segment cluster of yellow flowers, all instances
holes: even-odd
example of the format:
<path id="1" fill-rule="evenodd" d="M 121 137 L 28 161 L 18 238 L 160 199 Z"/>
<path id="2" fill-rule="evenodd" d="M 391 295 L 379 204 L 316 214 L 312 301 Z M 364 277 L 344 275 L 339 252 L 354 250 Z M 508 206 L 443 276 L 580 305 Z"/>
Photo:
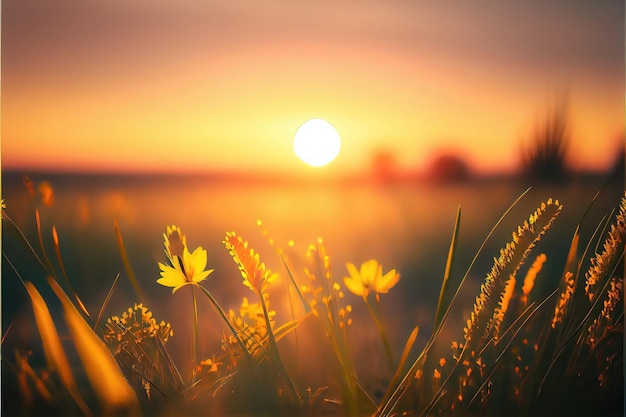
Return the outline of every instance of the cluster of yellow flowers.
<path id="1" fill-rule="evenodd" d="M 107 320 L 106 327 L 103 337 L 110 346 L 114 346 L 113 352 L 121 350 L 127 343 L 139 344 L 146 340 L 158 337 L 164 344 L 174 334 L 170 324 L 162 320 L 159 324 L 148 308 L 139 303 L 123 312 L 121 316 L 113 316 Z"/>
<path id="2" fill-rule="evenodd" d="M 268 309 L 270 304 L 268 286 L 277 276 L 261 262 L 259 254 L 249 247 L 248 243 L 234 232 L 226 233 L 223 243 L 237 266 L 243 278 L 242 284 L 258 295 L 258 302 L 252 302 L 244 295 L 238 312 L 232 309 L 225 311 L 201 284 L 214 270 L 207 268 L 207 251 L 200 246 L 192 250 L 187 246 L 187 238 L 178 226 L 170 225 L 163 234 L 166 262 L 159 262 L 160 275 L 156 281 L 160 285 L 171 288 L 173 293 L 188 285 L 202 289 L 231 331 L 222 338 L 222 355 L 199 361 L 198 352 L 194 350 L 194 370 L 191 380 L 200 383 L 214 382 L 223 375 L 223 370 L 234 371 L 241 357 L 246 356 L 260 361 L 267 356 L 281 374 L 285 372 L 275 349 L 276 340 L 298 324 L 298 319 L 275 328 L 276 311 Z M 352 305 L 338 302 L 345 297 L 341 283 L 333 279 L 329 257 L 320 239 L 317 245 L 311 245 L 307 253 L 307 265 L 304 269 L 304 277 L 308 279 L 304 285 L 297 285 L 306 307 L 321 319 L 328 335 L 333 339 L 333 347 L 343 363 L 349 360 L 345 337 L 345 328 L 351 324 Z M 115 316 L 108 320 L 104 337 L 114 354 L 130 355 L 135 347 L 126 352 L 123 347 L 133 339 L 136 345 L 149 338 L 158 337 L 164 343 L 173 333 L 168 323 L 157 324 L 150 311 L 141 304 L 137 304 L 123 313 L 121 317 Z M 399 282 L 400 274 L 393 269 L 384 274 L 382 266 L 375 260 L 368 260 L 358 268 L 352 263 L 345 264 L 349 275 L 343 278 L 343 283 L 350 292 L 364 299 L 369 308 L 368 295 L 375 293 L 377 302 L 379 294 L 386 293 Z M 194 345 L 197 350 L 197 310 L 194 296 Z M 146 375 L 159 379 L 148 370 L 144 370 Z M 381 326 L 379 317 L 375 317 L 377 326 Z M 381 333 L 387 346 L 386 336 L 381 328 Z M 149 382 L 145 391 L 149 393 Z M 159 362 L 155 356 L 153 363 Z"/>

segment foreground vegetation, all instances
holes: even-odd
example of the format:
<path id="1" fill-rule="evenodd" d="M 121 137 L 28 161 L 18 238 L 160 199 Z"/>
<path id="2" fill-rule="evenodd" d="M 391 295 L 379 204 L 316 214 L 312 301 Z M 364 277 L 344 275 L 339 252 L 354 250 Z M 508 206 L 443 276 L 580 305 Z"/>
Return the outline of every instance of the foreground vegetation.
<path id="1" fill-rule="evenodd" d="M 40 222 L 40 210 L 45 210 L 46 189 L 26 181 L 32 195 L 39 198 L 35 213 L 39 242 L 30 242 L 3 210 L 3 227 L 47 274 L 47 282 L 34 283 L 15 270 L 31 300 L 33 315 L 42 345 L 3 353 L 3 362 L 14 370 L 23 414 L 96 415 L 365 415 L 384 416 L 407 415 L 623 415 L 623 260 L 626 235 L 626 198 L 598 223 L 589 237 L 580 236 L 581 223 L 573 226 L 567 238 L 570 252 L 557 277 L 546 277 L 552 253 L 537 251 L 537 244 L 550 229 L 564 207 L 556 200 L 548 198 L 520 225 L 514 228 L 509 242 L 497 254 L 462 329 L 449 329 L 449 318 L 459 310 L 460 294 L 483 247 L 494 231 L 502 227 L 516 200 L 487 236 L 470 266 L 454 263 L 462 216 L 459 208 L 452 236 L 433 323 L 403 323 L 412 330 L 402 350 L 394 350 L 381 309 L 381 298 L 392 292 L 402 276 L 373 259 L 360 265 L 332 258 L 320 239 L 300 254 L 294 246 L 279 247 L 269 238 L 283 269 L 271 272 L 245 238 L 232 231 L 225 234 L 223 244 L 233 260 L 243 291 L 239 310 L 225 309 L 206 285 L 212 276 L 206 249 L 188 247 L 186 234 L 174 224 L 164 227 L 164 257 L 155 267 L 155 280 L 141 282 L 133 272 L 120 229 L 116 226 L 119 251 L 138 300 L 125 311 L 108 318 L 108 305 L 115 292 L 117 278 L 99 311 L 88 311 L 65 272 L 57 229 Z M 387 390 L 378 396 L 368 390 L 359 375 L 367 364 L 356 363 L 352 348 L 351 327 L 374 326 L 380 338 L 380 352 L 389 366 Z M 327 373 L 327 383 L 317 387 L 295 366 L 284 344 L 305 328 L 316 328 L 324 337 L 317 342 L 329 353 L 318 366 Z M 182 309 L 189 309 L 191 341 L 171 337 L 178 331 L 142 303 L 142 286 L 159 285 L 171 288 Z M 201 350 L 199 324 L 203 320 L 219 320 L 223 329 L 218 351 Z M 172 344 L 191 344 L 193 361 L 183 365 L 173 360 Z M 47 365 L 41 369 L 31 364 L 29 351 L 42 349 Z M 289 317 L 280 317 L 272 306 L 286 298 L 291 300 Z M 356 319 L 351 315 L 353 302 L 364 303 L 370 317 Z M 419 326 L 433 328 L 425 346 L 416 346 Z M 213 317 L 199 315 L 199 302 L 212 306 Z M 43 236 L 52 235 L 53 248 L 45 247 Z M 558 282 L 559 286 L 538 285 L 542 282 Z M 60 305 L 61 314 L 54 314 L 54 305 Z M 13 266 L 3 250 L 3 261 Z M 3 338 L 10 337 L 10 325 Z"/>

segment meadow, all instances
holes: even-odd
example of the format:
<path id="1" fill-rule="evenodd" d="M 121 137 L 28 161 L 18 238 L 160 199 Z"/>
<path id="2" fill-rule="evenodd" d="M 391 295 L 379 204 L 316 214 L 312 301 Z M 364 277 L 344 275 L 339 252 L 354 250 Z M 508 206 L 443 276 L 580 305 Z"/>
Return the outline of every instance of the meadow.
<path id="1" fill-rule="evenodd" d="M 4 415 L 379 415 L 623 415 L 623 256 L 626 231 L 623 179 L 594 178 L 535 185 L 504 178 L 451 183 L 411 182 L 378 183 L 366 180 L 303 182 L 224 177 L 142 176 L 85 176 L 3 173 L 2 294 L 2 411 Z"/>

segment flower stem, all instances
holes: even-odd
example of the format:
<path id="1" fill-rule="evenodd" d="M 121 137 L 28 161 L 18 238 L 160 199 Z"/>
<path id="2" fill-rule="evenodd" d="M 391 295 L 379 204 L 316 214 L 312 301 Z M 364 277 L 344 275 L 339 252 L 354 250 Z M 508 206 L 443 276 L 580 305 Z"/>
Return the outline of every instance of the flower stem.
<path id="1" fill-rule="evenodd" d="M 240 346 L 247 360 L 247 361 L 251 362 L 252 360 L 251 356 L 242 340 L 233 326 L 227 317 L 217 301 L 209 291 L 204 287 L 202 285 L 196 284 L 203 292 L 207 297 L 211 303 L 213 307 L 218 314 L 222 320 L 227 326 L 231 333 L 236 339 Z"/>
<path id="2" fill-rule="evenodd" d="M 195 383 L 196 377 L 196 369 L 199 362 L 198 359 L 198 311 L 197 300 L 194 286 L 191 286 L 192 293 L 193 311 L 193 332 L 192 355 L 193 359 L 192 376 L 192 384 Z"/>
<path id="3" fill-rule="evenodd" d="M 284 379 L 294 399 L 299 402 L 301 398 L 281 359 L 280 355 L 274 335 L 266 304 L 264 298 L 264 293 L 260 290 L 258 294 L 261 304 L 266 324 L 270 346 L 269 347 L 269 351 L 273 356 L 272 360 L 278 368 L 279 372 Z"/>
<path id="4" fill-rule="evenodd" d="M 381 337 L 385 350 L 389 365 L 392 372 L 394 371 L 394 367 L 393 354 L 391 346 L 385 330 L 381 320 L 371 304 L 370 303 L 368 297 L 364 296 L 364 300 L 370 314 Z M 376 298 L 378 310 L 380 313 L 380 300 L 377 294 Z"/>

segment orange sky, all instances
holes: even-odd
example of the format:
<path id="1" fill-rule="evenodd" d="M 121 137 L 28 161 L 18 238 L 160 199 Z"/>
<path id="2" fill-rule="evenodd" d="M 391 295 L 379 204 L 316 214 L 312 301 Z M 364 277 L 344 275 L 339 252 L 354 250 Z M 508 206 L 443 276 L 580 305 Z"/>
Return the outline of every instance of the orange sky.
<path id="1" fill-rule="evenodd" d="M 2 5 L 2 169 L 32 169 L 39 168 L 124 171 L 245 169 L 278 171 L 309 170 L 292 152 L 293 133 L 305 119 L 323 117 L 335 126 L 343 139 L 342 152 L 331 168 L 346 171 L 367 168 L 375 151 L 390 150 L 402 167 L 424 167 L 433 154 L 443 149 L 453 149 L 479 171 L 515 169 L 522 140 L 528 136 L 555 97 L 567 90 L 572 134 L 572 158 L 577 165 L 596 169 L 612 162 L 624 134 L 624 2 L 533 1 L 515 3 L 490 1 L 440 3 L 403 1 L 315 2 L 251 1 L 80 0 L 3 0 Z"/>

